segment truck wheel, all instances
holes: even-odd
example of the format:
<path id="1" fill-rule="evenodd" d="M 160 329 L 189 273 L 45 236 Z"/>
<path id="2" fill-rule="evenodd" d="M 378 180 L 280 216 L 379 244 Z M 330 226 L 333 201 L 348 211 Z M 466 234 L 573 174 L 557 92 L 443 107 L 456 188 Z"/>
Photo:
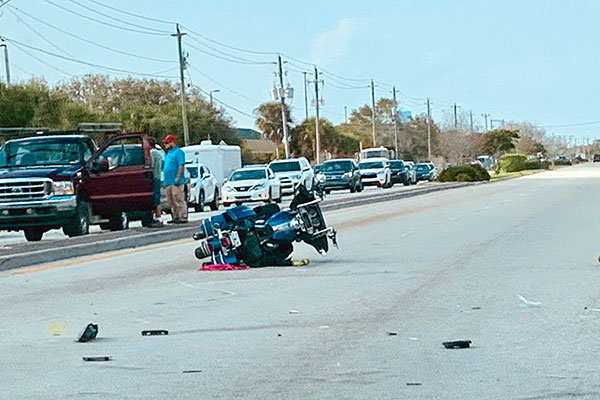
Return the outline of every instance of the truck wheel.
<path id="1" fill-rule="evenodd" d="M 198 203 L 194 205 L 194 210 L 197 212 L 202 212 L 204 211 L 205 203 L 205 196 L 203 191 L 200 191 L 198 199 Z"/>
<path id="2" fill-rule="evenodd" d="M 212 211 L 216 211 L 219 209 L 218 194 L 218 190 L 215 189 L 213 200 L 213 202 L 209 203 L 209 206 Z"/>
<path id="3" fill-rule="evenodd" d="M 63 230 L 64 234 L 70 237 L 85 235 L 89 233 L 89 216 L 88 203 L 80 199 L 77 204 L 75 214 L 72 219 L 69 223 L 63 226 Z"/>
<path id="4" fill-rule="evenodd" d="M 39 241 L 41 240 L 44 233 L 44 230 L 37 228 L 27 228 L 25 229 L 24 230 L 24 234 L 27 241 Z"/>
<path id="5" fill-rule="evenodd" d="M 128 216 L 126 212 L 121 212 L 121 213 L 111 217 L 110 220 L 110 225 L 109 229 L 112 231 L 118 231 L 125 230 L 129 228 L 129 220 Z"/>
<path id="6" fill-rule="evenodd" d="M 142 219 L 142 226 L 145 227 L 151 227 L 154 222 L 154 214 L 152 210 L 144 212 Z"/>

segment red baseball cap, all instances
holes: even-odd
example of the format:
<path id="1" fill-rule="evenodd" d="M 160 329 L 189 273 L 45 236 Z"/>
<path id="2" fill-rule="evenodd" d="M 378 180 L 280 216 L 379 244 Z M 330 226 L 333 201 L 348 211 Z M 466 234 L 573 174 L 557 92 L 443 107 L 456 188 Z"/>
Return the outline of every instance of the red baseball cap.
<path id="1" fill-rule="evenodd" d="M 175 142 L 176 140 L 176 138 L 172 135 L 166 135 L 162 140 L 162 142 L 166 144 Z"/>

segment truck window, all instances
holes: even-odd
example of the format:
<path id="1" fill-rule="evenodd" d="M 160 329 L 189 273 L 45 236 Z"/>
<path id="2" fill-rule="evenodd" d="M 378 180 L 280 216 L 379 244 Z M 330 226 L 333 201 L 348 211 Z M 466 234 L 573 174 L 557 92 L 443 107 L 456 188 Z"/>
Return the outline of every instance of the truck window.
<path id="1" fill-rule="evenodd" d="M 50 139 L 46 140 L 36 140 L 11 142 L 6 149 L 6 165 L 13 167 L 46 166 L 49 165 L 69 165 L 78 164 L 83 161 L 81 151 L 80 142 L 67 142 L 62 140 L 56 141 Z"/>
<path id="2" fill-rule="evenodd" d="M 142 147 L 141 138 L 123 138 L 115 141 L 103 151 L 100 155 L 108 160 L 109 164 L 109 169 L 113 169 L 120 166 L 129 166 L 144 165 L 145 161 Z"/>

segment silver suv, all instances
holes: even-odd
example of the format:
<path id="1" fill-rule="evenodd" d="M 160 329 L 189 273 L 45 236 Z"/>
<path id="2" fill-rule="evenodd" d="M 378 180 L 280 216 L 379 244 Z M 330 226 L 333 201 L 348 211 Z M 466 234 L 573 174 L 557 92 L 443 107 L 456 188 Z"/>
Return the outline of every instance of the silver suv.
<path id="1" fill-rule="evenodd" d="M 303 184 L 308 190 L 312 190 L 314 179 L 314 172 L 308 160 L 304 157 L 303 157 L 280 160 L 275 160 L 270 163 L 269 166 L 280 180 L 282 192 L 285 195 L 293 194 L 296 186 Z"/>

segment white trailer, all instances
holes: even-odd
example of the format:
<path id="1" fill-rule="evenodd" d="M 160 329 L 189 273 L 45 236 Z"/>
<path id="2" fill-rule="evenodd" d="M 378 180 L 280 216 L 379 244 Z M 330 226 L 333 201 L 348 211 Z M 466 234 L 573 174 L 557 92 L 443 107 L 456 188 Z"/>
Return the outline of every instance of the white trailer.
<path id="1" fill-rule="evenodd" d="M 229 177 L 233 170 L 241 167 L 242 163 L 241 154 L 241 150 L 239 146 L 222 144 L 215 145 L 209 140 L 200 142 L 202 144 L 182 147 L 186 157 L 186 164 L 202 164 L 208 167 L 216 179 L 220 188 L 224 182 L 224 179 Z"/>

